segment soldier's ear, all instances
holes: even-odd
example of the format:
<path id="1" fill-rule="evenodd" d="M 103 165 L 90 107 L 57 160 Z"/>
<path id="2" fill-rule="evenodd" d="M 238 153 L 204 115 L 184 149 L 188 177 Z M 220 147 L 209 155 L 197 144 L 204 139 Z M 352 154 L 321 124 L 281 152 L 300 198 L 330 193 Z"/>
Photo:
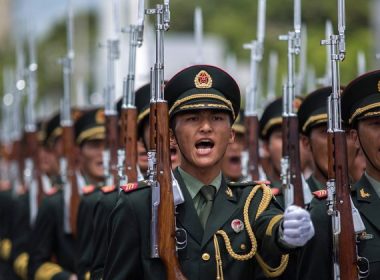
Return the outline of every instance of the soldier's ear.
<path id="1" fill-rule="evenodd" d="M 170 127 L 169 132 L 170 140 L 170 144 L 175 145 L 177 145 L 177 141 L 173 131 Z"/>
<path id="2" fill-rule="evenodd" d="M 301 134 L 300 135 L 300 142 L 304 149 L 306 149 L 310 151 L 311 150 L 310 145 L 310 141 L 309 137 L 305 136 L 307 135 Z"/>
<path id="3" fill-rule="evenodd" d="M 229 142 L 230 144 L 235 142 L 235 133 L 234 129 L 231 128 L 230 131 L 230 135 Z"/>
<path id="4" fill-rule="evenodd" d="M 360 143 L 358 135 L 358 131 L 355 129 L 351 129 L 350 132 L 350 136 L 354 142 L 355 143 L 355 147 L 359 149 L 360 149 Z"/>

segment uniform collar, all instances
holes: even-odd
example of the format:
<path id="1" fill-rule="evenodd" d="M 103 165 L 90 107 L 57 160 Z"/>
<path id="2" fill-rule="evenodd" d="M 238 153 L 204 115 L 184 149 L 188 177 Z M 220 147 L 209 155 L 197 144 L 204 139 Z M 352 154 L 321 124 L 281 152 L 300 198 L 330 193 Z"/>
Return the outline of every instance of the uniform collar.
<path id="1" fill-rule="evenodd" d="M 372 177 L 366 172 L 365 171 L 365 175 L 368 180 L 372 186 L 374 190 L 377 194 L 380 199 L 380 182 L 375 179 Z"/>
<path id="2" fill-rule="evenodd" d="M 201 182 L 193 176 L 188 173 L 182 169 L 183 168 L 178 167 L 178 170 L 189 192 L 192 199 L 194 199 L 197 194 L 198 194 L 200 190 L 205 184 Z M 220 187 L 222 180 L 222 176 L 221 172 L 220 172 L 217 177 L 216 176 L 210 184 L 216 188 L 216 194 L 220 188 Z"/>

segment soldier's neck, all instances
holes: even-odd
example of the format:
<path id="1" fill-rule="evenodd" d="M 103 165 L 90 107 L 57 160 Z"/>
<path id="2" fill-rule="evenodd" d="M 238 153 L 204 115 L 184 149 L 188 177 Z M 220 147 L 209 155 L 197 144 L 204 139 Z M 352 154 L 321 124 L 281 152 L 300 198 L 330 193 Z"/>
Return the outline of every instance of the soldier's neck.
<path id="1" fill-rule="evenodd" d="M 216 164 L 210 167 L 205 168 L 194 166 L 187 164 L 181 163 L 180 166 L 183 170 L 201 182 L 206 185 L 210 184 L 220 173 L 221 171 L 221 166 L 220 164 Z"/>

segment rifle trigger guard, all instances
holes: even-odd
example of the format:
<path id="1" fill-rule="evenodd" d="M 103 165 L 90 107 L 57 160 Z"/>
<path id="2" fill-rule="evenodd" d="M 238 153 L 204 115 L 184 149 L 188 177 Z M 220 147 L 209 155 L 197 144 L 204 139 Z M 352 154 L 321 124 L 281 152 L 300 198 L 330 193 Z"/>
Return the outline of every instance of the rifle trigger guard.
<path id="1" fill-rule="evenodd" d="M 182 228 L 176 228 L 175 235 L 176 242 L 176 246 L 177 250 L 181 250 L 185 248 L 186 248 L 187 244 L 187 231 Z"/>

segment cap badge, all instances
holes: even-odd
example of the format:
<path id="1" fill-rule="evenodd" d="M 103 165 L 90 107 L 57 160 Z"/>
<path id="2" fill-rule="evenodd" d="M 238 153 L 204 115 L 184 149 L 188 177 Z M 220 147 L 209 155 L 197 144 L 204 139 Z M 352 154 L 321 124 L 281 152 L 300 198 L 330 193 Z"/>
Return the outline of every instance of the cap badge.
<path id="1" fill-rule="evenodd" d="M 239 219 L 235 219 L 231 222 L 231 226 L 235 233 L 238 233 L 244 230 L 244 223 Z"/>
<path id="2" fill-rule="evenodd" d="M 95 119 L 96 123 L 99 124 L 104 124 L 105 122 L 105 117 L 104 110 L 99 110 L 96 112 Z"/>
<path id="3" fill-rule="evenodd" d="M 380 79 L 377 84 L 377 89 L 379 93 L 380 91 Z"/>
<path id="4" fill-rule="evenodd" d="M 361 198 L 369 198 L 370 196 L 370 194 L 366 192 L 365 191 L 363 187 L 361 190 L 360 188 L 360 194 Z"/>
<path id="5" fill-rule="evenodd" d="M 205 70 L 201 70 L 195 77 L 194 82 L 196 88 L 211 88 L 212 86 L 212 79 L 210 75 Z"/>

